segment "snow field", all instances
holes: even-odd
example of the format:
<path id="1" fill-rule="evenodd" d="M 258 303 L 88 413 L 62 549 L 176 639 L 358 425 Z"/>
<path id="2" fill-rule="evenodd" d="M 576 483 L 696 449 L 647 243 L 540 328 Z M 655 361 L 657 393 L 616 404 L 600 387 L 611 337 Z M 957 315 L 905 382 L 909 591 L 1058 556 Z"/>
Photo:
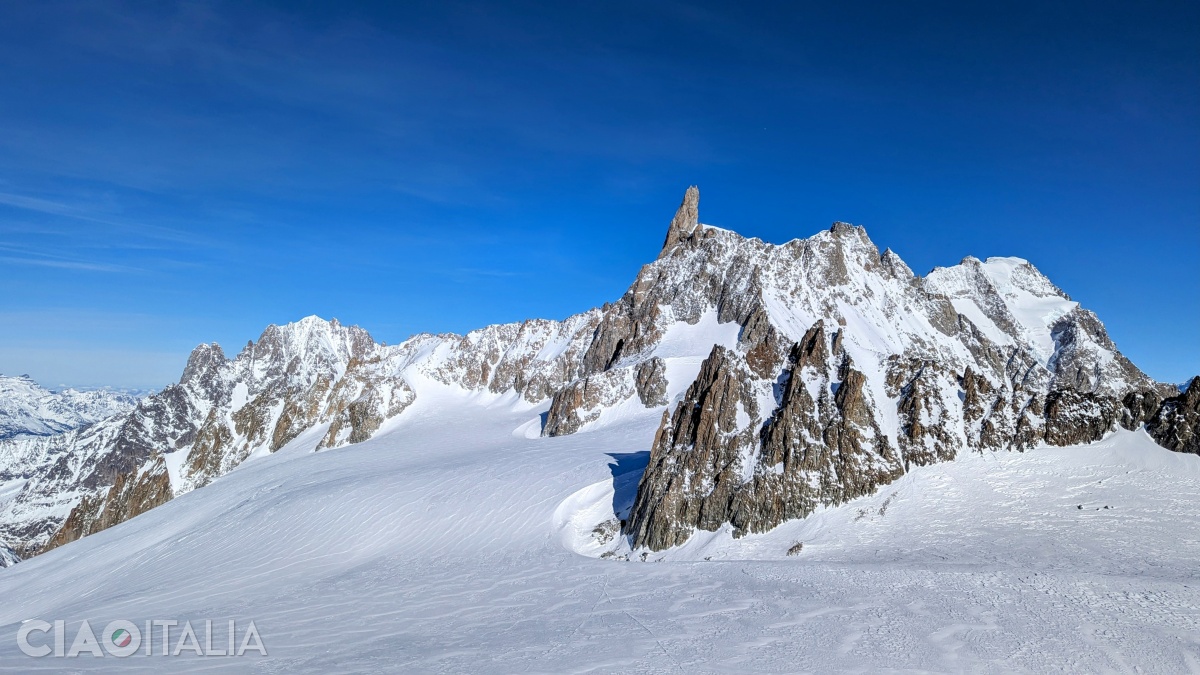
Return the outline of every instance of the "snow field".
<path id="1" fill-rule="evenodd" d="M 1169 453 L 1137 433 L 1118 434 L 1094 446 L 979 456 L 915 470 L 882 492 L 737 541 L 726 532 L 700 533 L 684 546 L 628 562 L 598 557 L 625 544 L 619 536 L 602 545 L 593 531 L 632 497 L 659 416 L 653 412 L 564 438 L 528 438 L 532 412 L 499 400 L 483 405 L 448 389 L 423 388 L 414 406 L 386 434 L 356 446 L 314 453 L 295 444 L 126 523 L 0 572 L 0 636 L 12 636 L 25 619 L 108 620 L 255 620 L 269 657 L 73 659 L 71 670 L 286 672 L 1052 672 L 1183 672 L 1200 668 L 1200 601 L 1194 561 L 1200 558 L 1200 458 Z M 26 658 L 7 637 L 0 639 L 0 669 L 61 672 L 63 660 Z M 797 556 L 786 555 L 797 541 L 805 545 Z"/>

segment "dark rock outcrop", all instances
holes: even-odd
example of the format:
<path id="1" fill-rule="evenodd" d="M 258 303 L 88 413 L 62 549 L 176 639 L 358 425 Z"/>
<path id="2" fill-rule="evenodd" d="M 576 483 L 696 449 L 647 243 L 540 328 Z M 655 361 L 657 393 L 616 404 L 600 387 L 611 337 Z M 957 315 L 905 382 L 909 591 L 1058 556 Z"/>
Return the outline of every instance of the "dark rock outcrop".
<path id="1" fill-rule="evenodd" d="M 740 354 L 716 346 L 670 419 L 664 415 L 626 530 L 635 545 L 657 550 L 683 543 L 695 529 L 715 530 L 728 521 L 735 535 L 766 531 L 788 519 L 806 516 L 820 505 L 837 504 L 871 492 L 903 474 L 900 457 L 875 422 L 865 377 L 840 347 L 840 331 L 830 336 L 819 320 L 792 349 L 776 412 L 761 429 L 753 422 L 760 414 L 753 376 Z"/>
<path id="2" fill-rule="evenodd" d="M 1146 424 L 1146 430 L 1159 444 L 1173 451 L 1200 455 L 1200 376 L 1192 379 L 1185 392 L 1164 400 L 1156 413 Z"/>
<path id="3" fill-rule="evenodd" d="M 691 236 L 699 226 L 698 215 L 699 192 L 697 186 L 691 186 L 686 190 L 684 198 L 678 210 L 669 227 L 660 257 L 668 252 L 682 240 Z"/>
<path id="4" fill-rule="evenodd" d="M 1075 389 L 1055 389 L 1047 397 L 1045 407 L 1045 440 L 1049 445 L 1063 446 L 1089 443 L 1099 440 L 1116 428 L 1123 409 L 1122 404 L 1111 397 L 1081 392 Z"/>
<path id="5" fill-rule="evenodd" d="M 604 410 L 632 398 L 637 392 L 634 368 L 623 368 L 593 374 L 569 385 L 553 396 L 543 431 L 543 436 L 560 436 L 578 432 L 584 424 L 597 420 Z"/>
<path id="6" fill-rule="evenodd" d="M 646 407 L 654 407 L 668 404 L 667 393 L 666 364 L 661 358 L 654 357 L 639 364 L 635 370 L 635 379 L 637 392 L 640 399 Z"/>
<path id="7" fill-rule="evenodd" d="M 783 360 L 782 356 L 786 351 L 785 339 L 771 322 L 769 314 L 761 304 L 755 307 L 743 323 L 739 337 L 739 344 L 746 354 L 747 365 L 756 377 L 767 378 L 780 370 Z"/>
<path id="8" fill-rule="evenodd" d="M 898 437 L 899 448 L 906 470 L 911 466 L 921 466 L 954 459 L 959 449 L 965 445 L 965 440 L 958 427 L 945 395 L 957 390 L 955 375 L 935 360 L 907 360 L 893 356 L 889 361 L 886 385 L 888 394 L 896 399 L 900 426 Z M 978 407 L 979 383 L 971 379 L 973 405 Z M 978 411 L 974 413 L 976 419 L 982 416 Z M 964 394 L 963 402 L 968 401 Z"/>
<path id="9" fill-rule="evenodd" d="M 665 412 L 626 528 L 638 544 L 658 549 L 683 543 L 695 528 L 714 530 L 729 519 L 734 493 L 741 483 L 742 448 L 752 444 L 756 435 L 754 427 L 739 428 L 738 409 L 757 411 L 748 371 L 738 355 L 717 344 L 703 364 L 697 377 L 672 415 Z"/>
<path id="10" fill-rule="evenodd" d="M 1147 391 L 1141 392 L 1135 391 L 1126 395 L 1122 401 L 1122 408 L 1119 421 L 1122 427 L 1129 430 L 1137 429 L 1153 418 L 1155 414 L 1161 406 L 1162 398 L 1156 391 Z"/>

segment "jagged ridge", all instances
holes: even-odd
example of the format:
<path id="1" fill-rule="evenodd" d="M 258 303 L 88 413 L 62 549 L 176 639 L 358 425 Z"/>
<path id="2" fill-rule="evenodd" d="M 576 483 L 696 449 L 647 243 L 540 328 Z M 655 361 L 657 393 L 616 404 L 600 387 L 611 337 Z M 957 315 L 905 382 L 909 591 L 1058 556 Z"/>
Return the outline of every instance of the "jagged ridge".
<path id="1" fill-rule="evenodd" d="M 617 409 L 664 415 L 626 531 L 635 546 L 661 548 L 681 543 L 697 528 L 713 530 L 729 522 L 737 533 L 758 531 L 876 489 L 916 465 L 953 459 L 960 450 L 1014 449 L 1092 441 L 1118 426 L 1147 428 L 1166 448 L 1195 452 L 1197 385 L 1185 395 L 1150 380 L 1118 352 L 1099 322 L 1022 259 L 972 259 L 918 278 L 891 250 L 880 253 L 861 228 L 841 223 L 808 239 L 773 245 L 698 223 L 698 190 L 690 187 L 668 231 L 663 250 L 617 302 L 561 321 L 534 320 L 488 327 L 463 336 L 421 334 L 393 347 L 376 344 L 364 330 L 314 318 L 268 329 L 231 360 L 214 344 L 196 348 L 179 383 L 141 402 L 134 410 L 61 437 L 7 443 L 0 454 L 0 483 L 21 485 L 0 508 L 0 536 L 23 558 L 121 522 L 222 475 L 249 457 L 279 450 L 309 432 L 318 449 L 356 443 L 376 435 L 430 385 L 517 396 L 528 404 L 548 405 L 544 436 L 583 432 Z"/>

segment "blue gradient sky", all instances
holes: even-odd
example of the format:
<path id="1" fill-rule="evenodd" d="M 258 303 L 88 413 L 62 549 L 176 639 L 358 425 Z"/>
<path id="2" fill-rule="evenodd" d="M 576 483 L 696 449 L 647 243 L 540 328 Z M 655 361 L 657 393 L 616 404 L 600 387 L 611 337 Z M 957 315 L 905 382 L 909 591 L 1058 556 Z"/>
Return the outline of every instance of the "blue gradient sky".
<path id="1" fill-rule="evenodd" d="M 455 331 L 532 317 L 559 318 L 617 298 L 659 247 L 686 185 L 702 186 L 701 220 L 774 242 L 810 235 L 837 219 L 863 224 L 880 247 L 893 247 L 918 273 L 971 256 L 1024 256 L 1105 321 L 1117 344 L 1150 375 L 1175 382 L 1200 372 L 1200 281 L 1200 11 L 1196 3 L 1042 3 L 981 7 L 976 3 L 792 3 L 727 6 L 678 3 L 380 3 L 46 3 L 4 3 L 0 37 L 0 373 L 29 373 L 47 385 L 160 386 L 176 379 L 193 345 L 216 340 L 233 353 L 267 326 L 315 314 L 361 325 L 390 343 L 420 331 Z"/>

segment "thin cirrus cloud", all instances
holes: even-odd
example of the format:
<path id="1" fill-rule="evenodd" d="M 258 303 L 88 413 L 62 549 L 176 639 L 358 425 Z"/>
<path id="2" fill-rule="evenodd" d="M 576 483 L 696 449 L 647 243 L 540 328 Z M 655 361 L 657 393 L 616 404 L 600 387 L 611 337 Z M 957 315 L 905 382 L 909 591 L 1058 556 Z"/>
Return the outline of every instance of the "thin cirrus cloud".
<path id="1" fill-rule="evenodd" d="M 1195 24 L 1154 7 L 1130 17 L 1101 6 L 1079 17 L 1051 7 L 881 7 L 867 15 L 842 5 L 560 4 L 527 11 L 509 5 L 457 2 L 333 6 L 207 2 L 139 4 L 119 1 L 23 3 L 8 9 L 0 33 L 0 273 L 0 311 L 89 309 L 171 317 L 119 335 L 106 323 L 78 338 L 82 360 L 92 338 L 150 353 L 216 339 L 239 345 L 267 325 L 314 313 L 352 319 L 392 342 L 418 331 L 457 331 L 535 316 L 566 316 L 620 296 L 641 265 L 652 258 L 683 188 L 698 182 L 704 192 L 702 219 L 770 242 L 808 235 L 837 218 L 865 224 L 880 245 L 892 245 L 916 270 L 993 253 L 1026 256 L 1098 314 L 1135 362 L 1162 378 L 1192 366 L 1195 318 L 1185 267 L 1195 213 L 1194 41 L 1177 27 Z M 1092 262 L 1119 258 L 1131 269 L 1159 269 L 1161 294 L 1136 293 Z M 38 343 L 55 339 L 60 325 L 37 315 L 0 336 Z M 1128 222 L 1161 222 L 1171 236 L 1127 238 Z"/>
<path id="2" fill-rule="evenodd" d="M 74 258 L 50 252 L 68 250 L 167 250 L 185 247 L 204 247 L 213 245 L 213 240 L 198 233 L 127 218 L 111 212 L 118 208 L 110 194 L 98 200 L 85 193 L 79 196 L 53 199 L 10 192 L 0 192 L 0 206 L 34 217 L 17 219 L 0 212 L 0 248 L 25 255 L 19 257 L 24 264 L 40 264 L 64 267 L 72 263 L 76 269 L 93 269 L 97 271 L 135 271 L 137 266 L 108 264 Z M 25 243 L 23 248 L 14 247 L 14 242 Z M 67 188 L 59 186 L 59 192 Z"/>
<path id="3" fill-rule="evenodd" d="M 31 256 L 27 257 L 6 256 L 0 256 L 0 262 L 21 265 L 26 265 L 61 269 L 96 272 L 108 272 L 113 273 L 136 272 L 142 271 L 137 268 L 84 261 L 57 259 Z"/>

